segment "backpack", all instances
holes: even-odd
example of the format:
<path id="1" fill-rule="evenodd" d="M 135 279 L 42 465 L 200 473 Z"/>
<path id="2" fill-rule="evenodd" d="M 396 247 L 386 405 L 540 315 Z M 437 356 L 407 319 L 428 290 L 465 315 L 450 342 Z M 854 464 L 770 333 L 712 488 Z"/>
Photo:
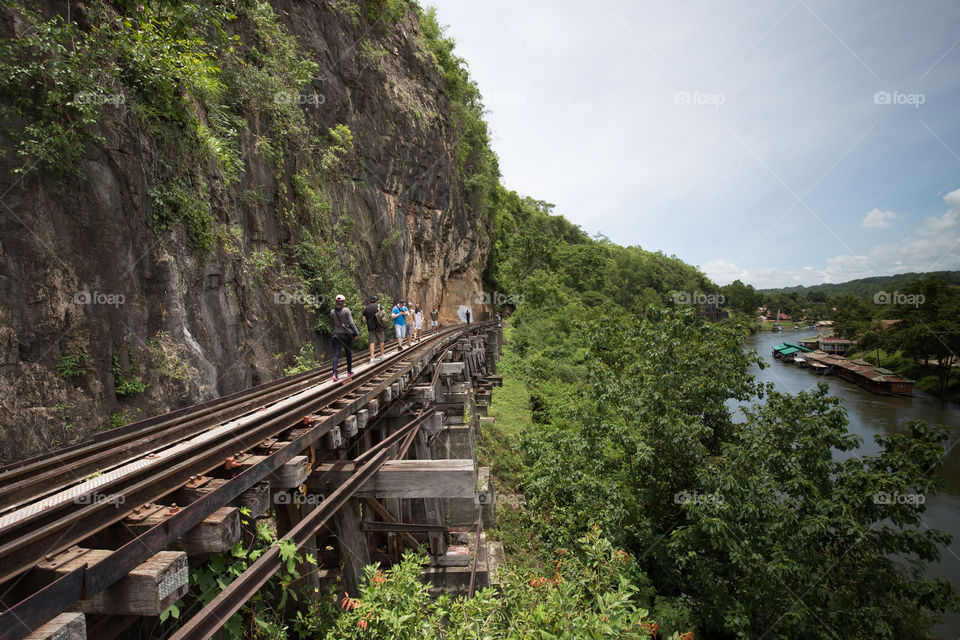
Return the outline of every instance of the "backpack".
<path id="1" fill-rule="evenodd" d="M 378 325 L 378 329 L 384 329 L 387 325 L 387 316 L 385 311 L 382 306 L 378 304 L 378 308 L 375 317 Z"/>

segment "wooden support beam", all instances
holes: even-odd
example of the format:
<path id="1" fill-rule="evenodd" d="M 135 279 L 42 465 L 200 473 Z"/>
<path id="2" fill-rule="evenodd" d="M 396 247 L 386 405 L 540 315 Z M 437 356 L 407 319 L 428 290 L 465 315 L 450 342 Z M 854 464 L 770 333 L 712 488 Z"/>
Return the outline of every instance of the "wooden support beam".
<path id="1" fill-rule="evenodd" d="M 368 409 L 359 409 L 356 415 L 357 421 L 357 427 L 361 430 L 365 429 L 368 423 L 370 414 Z"/>
<path id="2" fill-rule="evenodd" d="M 334 518 L 334 528 L 343 568 L 344 584 L 348 593 L 355 596 L 359 591 L 364 567 L 371 563 L 365 534 L 361 527 L 361 516 L 358 498 L 352 498 L 347 501 Z"/>
<path id="3" fill-rule="evenodd" d="M 476 494 L 476 475 L 472 459 L 452 459 L 448 460 L 390 460 L 355 494 L 360 497 L 410 498 L 473 498 Z M 355 472 L 355 466 L 352 462 L 319 463 L 307 482 L 308 487 L 312 490 L 327 494 L 344 482 Z"/>
<path id="4" fill-rule="evenodd" d="M 231 502 L 231 506 L 248 508 L 250 512 L 250 518 L 256 518 L 267 512 L 270 507 L 269 483 L 264 480 L 254 485 Z M 191 503 L 226 484 L 229 480 L 218 478 L 213 478 L 201 476 L 196 478 L 173 494 L 169 500 L 180 505 L 186 505 Z"/>
<path id="5" fill-rule="evenodd" d="M 326 434 L 326 445 L 328 449 L 337 449 L 341 447 L 343 443 L 343 439 L 339 427 L 335 426 Z"/>
<path id="6" fill-rule="evenodd" d="M 383 521 L 389 524 L 399 524 L 398 520 L 390 513 L 388 509 L 375 499 L 369 498 L 364 501 L 366 505 L 370 506 L 371 510 L 381 517 Z M 414 549 L 419 548 L 420 544 L 413 536 L 406 532 L 399 532 L 405 541 Z"/>
<path id="7" fill-rule="evenodd" d="M 376 399 L 372 399 L 367 403 L 366 408 L 369 412 L 369 416 L 373 417 L 377 415 L 379 411 L 379 401 Z"/>
<path id="8" fill-rule="evenodd" d="M 465 364 L 462 362 L 444 362 L 440 364 L 441 370 L 439 375 L 443 376 L 460 375 L 464 372 Z"/>
<path id="9" fill-rule="evenodd" d="M 345 440 L 354 437 L 358 432 L 357 419 L 355 415 L 350 415 L 345 418 L 344 422 L 340 425 L 342 434 Z"/>
<path id="10" fill-rule="evenodd" d="M 423 513 L 426 524 L 444 526 L 445 522 L 441 501 L 436 498 L 422 498 Z M 422 430 L 417 434 L 414 444 L 417 458 L 426 462 L 432 458 L 432 453 L 428 443 L 428 434 Z M 442 556 L 447 550 L 445 538 L 443 533 L 433 532 L 428 534 L 431 553 L 434 557 Z"/>
<path id="11" fill-rule="evenodd" d="M 433 386 L 429 385 L 417 385 L 412 388 L 413 400 L 419 402 L 433 402 L 435 398 L 435 390 Z"/>
<path id="12" fill-rule="evenodd" d="M 421 428 L 427 435 L 428 437 L 432 437 L 439 433 L 443 428 L 444 414 L 441 412 L 436 412 L 425 420 Z"/>
<path id="13" fill-rule="evenodd" d="M 186 534 L 168 544 L 169 549 L 186 552 L 190 556 L 214 553 L 221 553 L 227 551 L 240 539 L 241 531 L 239 512 L 236 507 L 222 507 L 213 513 Z M 131 514 L 122 521 L 122 535 L 131 539 L 162 523 L 176 513 L 173 508 L 161 505 L 149 505 Z"/>
<path id="14" fill-rule="evenodd" d="M 267 477 L 272 489 L 293 489 L 304 483 L 309 474 L 308 457 L 300 455 L 292 458 L 277 469 Z M 245 455 L 235 462 L 232 468 L 235 473 L 239 473 L 263 461 L 267 457 L 255 455 Z"/>
<path id="15" fill-rule="evenodd" d="M 78 601 L 72 609 L 85 613 L 121 615 L 158 616 L 172 604 L 185 595 L 189 587 L 189 567 L 186 553 L 174 551 L 160 551 L 109 587 L 92 598 Z M 65 575 L 85 564 L 91 565 L 106 559 L 112 552 L 105 550 L 94 550 L 74 547 L 37 565 L 36 570 L 42 574 L 46 574 L 52 579 Z"/>
<path id="16" fill-rule="evenodd" d="M 57 616 L 28 635 L 25 640 L 86 640 L 86 631 L 85 614 L 78 612 L 65 612 Z"/>

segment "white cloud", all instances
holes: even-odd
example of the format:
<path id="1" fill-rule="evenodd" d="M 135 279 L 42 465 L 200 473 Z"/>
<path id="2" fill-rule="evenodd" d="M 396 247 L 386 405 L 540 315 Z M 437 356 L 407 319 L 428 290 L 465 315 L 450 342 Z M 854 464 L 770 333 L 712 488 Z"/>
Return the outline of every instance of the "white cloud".
<path id="1" fill-rule="evenodd" d="M 727 284 L 737 278 L 758 288 L 769 288 L 842 282 L 854 279 L 900 273 L 960 269 L 960 189 L 948 193 L 943 199 L 950 208 L 945 213 L 924 218 L 911 233 L 898 242 L 874 245 L 862 255 L 840 255 L 827 259 L 824 268 L 808 266 L 797 269 L 785 269 L 777 267 L 761 267 L 746 269 L 724 260 L 711 261 L 702 266 L 703 271 L 718 284 Z"/>
<path id="2" fill-rule="evenodd" d="M 877 208 L 875 208 L 866 215 L 861 224 L 862 228 L 873 230 L 887 229 L 892 224 L 893 220 L 897 219 L 897 214 L 892 211 L 882 211 Z"/>
<path id="3" fill-rule="evenodd" d="M 745 282 L 750 276 L 749 272 L 728 261 L 720 259 L 710 261 L 699 267 L 709 278 L 715 282 L 723 284 L 728 284 L 738 279 Z"/>

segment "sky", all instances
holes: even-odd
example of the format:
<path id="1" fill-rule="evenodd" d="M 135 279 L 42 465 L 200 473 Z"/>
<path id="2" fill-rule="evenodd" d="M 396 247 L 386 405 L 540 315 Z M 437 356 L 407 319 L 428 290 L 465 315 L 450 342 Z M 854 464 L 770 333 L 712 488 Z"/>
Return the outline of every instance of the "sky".
<path id="1" fill-rule="evenodd" d="M 602 234 L 616 242 L 676 256 L 698 267 L 720 285 L 739 279 L 758 288 L 814 284 L 905 272 L 960 269 L 960 3 L 955 0 L 636 1 L 502 0 L 426 0 L 454 40 L 483 96 L 505 187 L 557 205 L 555 210 L 593 235 Z"/>

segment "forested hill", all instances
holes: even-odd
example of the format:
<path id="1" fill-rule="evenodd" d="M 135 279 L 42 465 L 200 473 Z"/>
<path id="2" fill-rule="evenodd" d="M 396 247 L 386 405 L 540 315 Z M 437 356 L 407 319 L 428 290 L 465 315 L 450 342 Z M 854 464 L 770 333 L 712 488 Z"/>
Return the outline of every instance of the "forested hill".
<path id="1" fill-rule="evenodd" d="M 841 283 L 826 283 L 810 286 L 799 285 L 790 287 L 763 289 L 757 291 L 762 294 L 775 295 L 781 293 L 796 293 L 802 295 L 815 292 L 819 292 L 829 296 L 848 294 L 863 298 L 870 298 L 879 290 L 890 291 L 901 290 L 910 283 L 919 280 L 931 278 L 943 281 L 948 284 L 960 284 L 960 271 L 938 271 L 932 272 L 916 273 L 912 272 L 887 276 L 880 276 L 857 279 Z"/>
<path id="2" fill-rule="evenodd" d="M 501 301 L 525 299 L 537 307 L 552 299 L 554 307 L 572 304 L 571 313 L 596 307 L 611 312 L 611 304 L 629 312 L 642 313 L 649 304 L 671 305 L 673 292 L 714 292 L 718 287 L 694 267 L 675 257 L 645 250 L 637 246 L 624 247 L 614 244 L 604 237 L 593 238 L 563 217 L 551 213 L 553 205 L 529 197 L 523 198 L 514 192 L 498 189 L 494 198 L 494 240 L 485 277 L 488 284 L 499 292 Z"/>

